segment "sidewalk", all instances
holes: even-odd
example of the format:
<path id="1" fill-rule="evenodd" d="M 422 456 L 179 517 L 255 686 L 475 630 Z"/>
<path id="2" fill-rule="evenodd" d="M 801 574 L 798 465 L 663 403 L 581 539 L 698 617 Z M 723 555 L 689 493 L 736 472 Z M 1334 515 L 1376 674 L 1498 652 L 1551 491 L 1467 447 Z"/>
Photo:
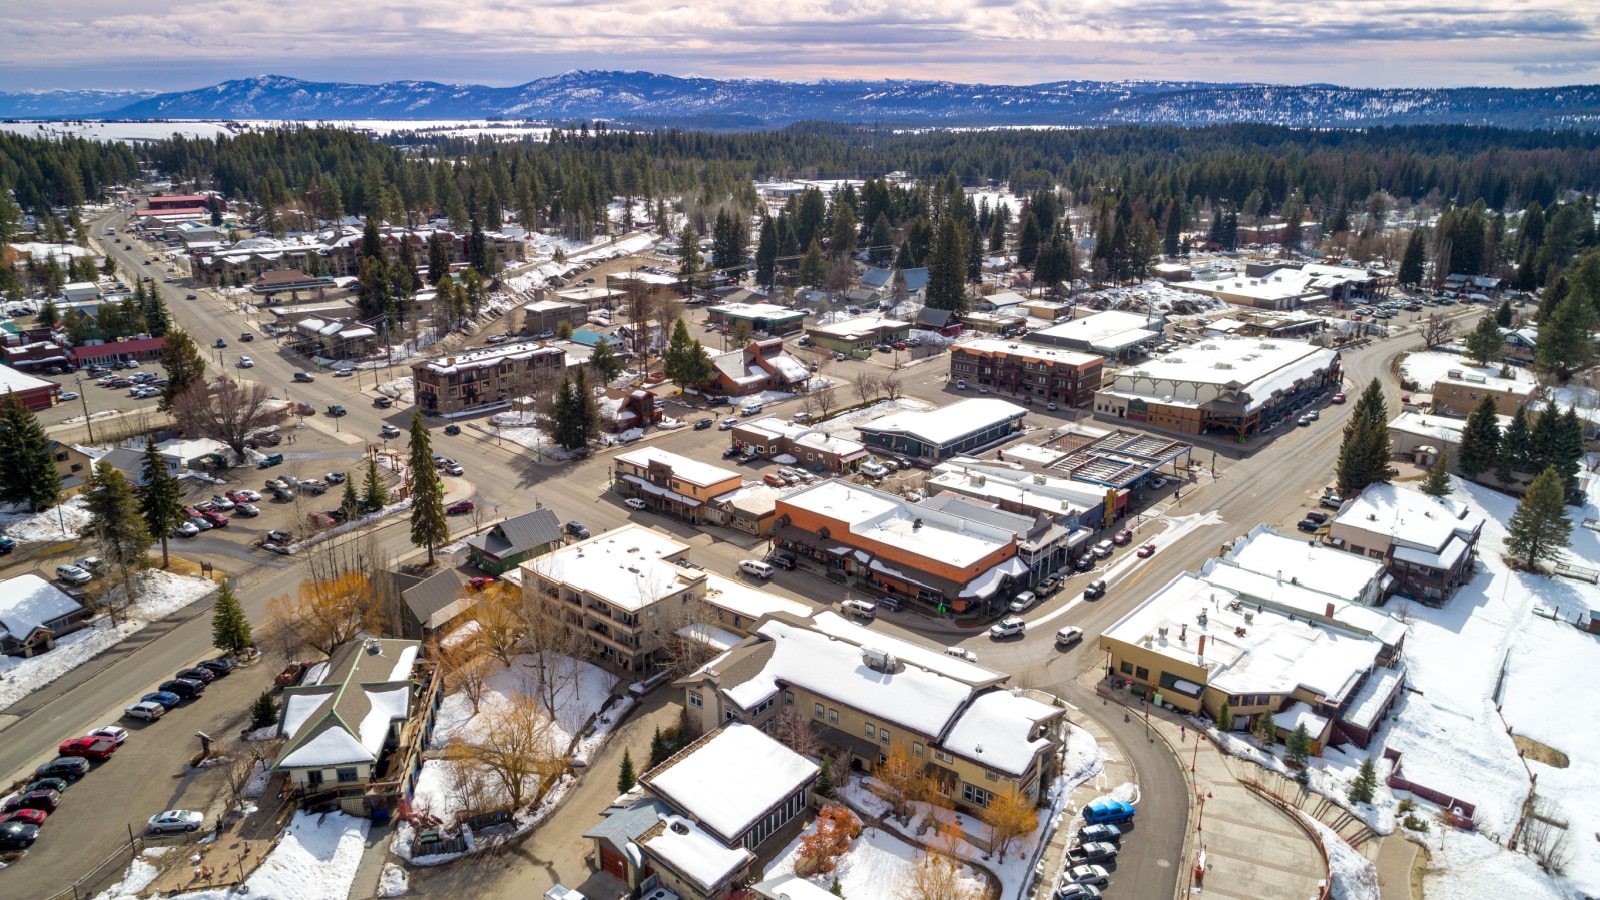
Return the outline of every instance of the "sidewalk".
<path id="1" fill-rule="evenodd" d="M 1110 690 L 1100 683 L 1098 668 L 1090 668 L 1079 680 L 1081 685 L 1128 707 L 1131 714 L 1146 716 L 1153 732 L 1161 737 L 1177 757 L 1198 802 L 1191 803 L 1190 822 L 1178 884 L 1178 897 L 1216 896 L 1244 900 L 1303 900 L 1318 897 L 1328 877 L 1328 867 L 1320 846 L 1303 825 L 1252 791 L 1234 773 L 1231 759 L 1208 740 L 1202 740 L 1180 716 L 1162 709 L 1145 709 L 1125 690 Z M 1204 889 L 1191 885 L 1194 863 L 1201 852 L 1206 854 Z"/>
<path id="2" fill-rule="evenodd" d="M 1087 731 L 1104 753 L 1103 767 L 1099 774 L 1079 785 L 1068 797 L 1068 809 L 1079 809 L 1116 786 L 1129 782 L 1136 782 L 1136 774 L 1120 744 L 1095 718 L 1069 706 L 1069 712 L 1077 712 L 1076 716 L 1071 717 L 1072 724 Z M 1041 888 L 1046 894 L 1035 896 L 1046 896 L 1061 868 L 1066 852 L 1076 840 L 1076 830 L 1070 827 L 1069 819 L 1054 831 L 1040 858 Z"/>

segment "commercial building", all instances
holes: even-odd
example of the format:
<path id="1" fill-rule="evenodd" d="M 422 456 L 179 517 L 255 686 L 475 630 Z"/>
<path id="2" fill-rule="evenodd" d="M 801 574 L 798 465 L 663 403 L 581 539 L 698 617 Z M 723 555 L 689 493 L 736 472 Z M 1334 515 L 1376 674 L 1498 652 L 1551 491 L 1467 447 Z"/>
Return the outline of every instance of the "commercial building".
<path id="1" fill-rule="evenodd" d="M 1317 302 L 1347 303 L 1384 298 L 1393 278 L 1387 273 L 1360 267 L 1292 263 L 1279 261 L 1248 263 L 1244 272 L 1213 280 L 1195 280 L 1172 284 L 1176 289 L 1212 297 L 1235 305 L 1274 310 L 1294 310 Z"/>
<path id="2" fill-rule="evenodd" d="M 1375 607 L 1386 596 L 1393 582 L 1381 561 L 1356 557 L 1326 544 L 1280 533 L 1265 525 L 1258 525 L 1248 533 L 1232 542 L 1219 559 L 1229 564 L 1334 597 L 1346 602 Z"/>
<path id="3" fill-rule="evenodd" d="M 768 303 L 731 303 L 707 307 L 708 321 L 730 330 L 736 322 L 745 322 L 754 334 L 758 333 L 780 336 L 792 334 L 800 330 L 806 316 L 806 312 Z"/>
<path id="4" fill-rule="evenodd" d="M 864 444 L 891 453 L 897 453 L 925 461 L 937 461 L 959 454 L 976 451 L 1007 439 L 1017 432 L 1028 410 L 1015 404 L 999 399 L 976 398 L 959 401 L 936 409 L 898 412 L 857 426 Z"/>
<path id="5" fill-rule="evenodd" d="M 1098 417 L 1130 421 L 1191 434 L 1217 434 L 1242 442 L 1255 437 L 1261 430 L 1324 393 L 1337 389 L 1342 377 L 1339 352 L 1299 341 L 1238 338 L 1207 340 L 1163 357 L 1150 359 L 1120 371 L 1096 395 L 1093 406 Z"/>
<path id="6" fill-rule="evenodd" d="M 421 661 L 419 641 L 369 638 L 336 646 L 327 661 L 311 668 L 300 685 L 283 690 L 278 731 L 287 739 L 272 770 L 286 774 L 288 784 L 297 796 L 313 797 L 319 802 L 335 800 L 346 813 L 383 820 L 410 794 L 421 765 L 421 753 L 430 734 L 443 683 L 431 664 Z"/>
<path id="7" fill-rule="evenodd" d="M 1539 388 L 1538 381 L 1525 372 L 1514 370 L 1513 377 L 1505 378 L 1486 375 L 1466 369 L 1449 369 L 1445 377 L 1434 382 L 1431 389 L 1431 403 L 1434 412 L 1463 417 L 1470 415 L 1485 397 L 1493 398 L 1498 415 L 1512 416 L 1536 397 Z"/>
<path id="8" fill-rule="evenodd" d="M 552 510 L 543 507 L 499 522 L 488 530 L 472 536 L 466 542 L 472 564 L 493 575 L 500 575 L 527 560 L 562 546 L 564 540 L 560 521 Z"/>
<path id="9" fill-rule="evenodd" d="M 289 293 L 291 303 L 299 301 L 301 293 L 305 293 L 311 300 L 322 301 L 327 291 L 337 287 L 335 280 L 328 276 L 311 276 L 297 269 L 276 269 L 264 272 L 250 283 L 251 293 L 265 298 L 266 303 L 272 303 L 277 294 Z"/>
<path id="10" fill-rule="evenodd" d="M 355 319 L 324 318 L 315 316 L 305 316 L 298 320 L 288 334 L 287 344 L 301 353 L 338 359 L 364 356 L 370 353 L 378 336 L 378 331 L 373 327 Z"/>
<path id="11" fill-rule="evenodd" d="M 0 366 L 0 394 L 7 393 L 14 394 L 21 403 L 29 409 L 35 411 L 47 408 L 55 404 L 62 390 L 59 384 L 29 375 L 7 366 Z"/>
<path id="12" fill-rule="evenodd" d="M 811 376 L 808 366 L 786 352 L 782 338 L 773 337 L 754 341 L 744 348 L 711 357 L 713 376 L 707 387 L 725 396 L 743 396 L 766 391 L 801 392 Z"/>
<path id="13" fill-rule="evenodd" d="M 712 497 L 705 505 L 705 520 L 710 523 L 724 526 L 759 537 L 766 537 L 776 524 L 776 501 L 782 492 L 776 488 L 763 482 L 748 482 L 729 492 Z"/>
<path id="14" fill-rule="evenodd" d="M 713 498 L 739 488 L 743 482 L 739 473 L 649 446 L 616 455 L 614 462 L 613 490 L 624 496 L 640 498 L 656 512 L 696 523 L 705 522 L 705 504 Z"/>
<path id="15" fill-rule="evenodd" d="M 0 654 L 29 657 L 54 649 L 57 638 L 81 628 L 91 612 L 48 581 L 33 573 L 26 573 L 0 581 Z"/>
<path id="16" fill-rule="evenodd" d="M 1030 567 L 1018 556 L 1020 540 L 1014 530 L 971 520 L 911 503 L 899 496 L 832 479 L 782 496 L 777 503 L 778 522 L 773 534 L 777 546 L 820 563 L 834 580 L 902 598 L 933 610 L 961 615 L 997 609 L 1024 587 Z"/>
<path id="17" fill-rule="evenodd" d="M 821 325 L 810 326 L 806 330 L 807 340 L 813 345 L 832 352 L 857 355 L 870 354 L 876 346 L 906 340 L 910 335 L 911 323 L 886 317 L 874 316 L 863 316 Z"/>
<path id="18" fill-rule="evenodd" d="M 1089 534 L 1102 523 L 1106 492 L 1103 488 L 1071 480 L 1056 473 L 1034 470 L 1015 463 L 959 457 L 936 465 L 926 482 L 928 492 L 950 492 L 993 504 L 999 509 L 1027 516 L 1044 515 L 1071 529 Z"/>
<path id="19" fill-rule="evenodd" d="M 1436 497 L 1386 484 L 1368 486 L 1358 497 L 1346 503 L 1329 527 L 1328 540 L 1336 548 L 1384 562 L 1394 579 L 1392 591 L 1414 597 L 1427 605 L 1441 605 L 1455 588 L 1472 576 L 1484 519 L 1466 504 L 1447 497 Z"/>
<path id="20" fill-rule="evenodd" d="M 586 323 L 588 309 L 584 304 L 557 300 L 541 300 L 522 307 L 521 327 L 524 332 L 532 334 L 554 334 L 563 322 L 575 329 L 581 327 Z"/>
<path id="21" fill-rule="evenodd" d="M 1369 608 L 1348 605 L 1293 585 L 1230 566 L 1213 566 L 1212 576 L 1182 573 L 1101 633 L 1099 648 L 1106 653 L 1113 677 L 1130 681 L 1135 692 L 1188 713 L 1215 718 L 1226 702 L 1236 731 L 1249 729 L 1261 714 L 1271 712 L 1279 739 L 1305 724 L 1315 754 L 1326 747 L 1354 741 L 1363 747 L 1397 697 L 1405 675 L 1395 659 L 1405 626 Z M 1384 637 L 1338 617 L 1352 611 Z"/>
<path id="22" fill-rule="evenodd" d="M 1064 709 L 1041 693 L 1005 688 L 1008 675 L 857 625 L 827 610 L 810 622 L 778 612 L 757 626 L 754 635 L 678 682 L 685 691 L 687 716 L 700 728 L 712 728 L 725 721 L 766 728 L 787 709 L 802 714 L 821 743 L 849 755 L 851 767 L 870 772 L 888 763 L 891 756 L 904 759 L 933 777 L 940 792 L 962 811 L 979 811 L 1009 787 L 1034 800 L 1054 775 Z"/>
<path id="23" fill-rule="evenodd" d="M 1104 311 L 1028 333 L 1026 342 L 1046 346 L 1058 347 L 1120 359 L 1135 354 L 1145 346 L 1161 340 L 1164 323 L 1164 317 L 1116 311 Z"/>
<path id="24" fill-rule="evenodd" d="M 1447 454 L 1452 471 L 1456 470 L 1459 460 L 1459 449 L 1467 419 L 1427 413 L 1415 410 L 1406 410 L 1389 423 L 1389 435 L 1394 456 L 1407 458 L 1419 465 L 1430 466 L 1440 453 Z M 1512 421 L 1510 416 L 1496 416 L 1502 431 Z"/>
<path id="25" fill-rule="evenodd" d="M 159 359 L 165 348 L 165 337 L 139 337 L 135 338 L 120 338 L 114 341 L 89 343 L 73 347 L 70 352 L 73 363 L 80 368 L 96 365 L 110 365 L 119 361 L 136 361 L 145 362 Z"/>
<path id="26" fill-rule="evenodd" d="M 565 372 L 565 352 L 560 348 L 531 343 L 517 343 L 468 352 L 447 358 L 421 361 L 412 365 L 417 405 L 426 413 L 451 416 L 508 405 L 514 399 L 534 394 L 553 386 Z"/>
<path id="27" fill-rule="evenodd" d="M 824 471 L 837 474 L 852 471 L 870 457 L 863 444 L 833 435 L 819 429 L 786 421 L 772 415 L 761 418 L 741 420 L 734 428 L 731 435 L 732 446 L 742 452 L 765 458 L 792 457 L 792 464 L 816 471 Z"/>
<path id="28" fill-rule="evenodd" d="M 981 339 L 951 346 L 950 351 L 950 377 L 1004 392 L 1071 407 L 1088 404 L 1101 383 L 1103 360 L 1101 356 L 1064 349 L 990 339 Z"/>

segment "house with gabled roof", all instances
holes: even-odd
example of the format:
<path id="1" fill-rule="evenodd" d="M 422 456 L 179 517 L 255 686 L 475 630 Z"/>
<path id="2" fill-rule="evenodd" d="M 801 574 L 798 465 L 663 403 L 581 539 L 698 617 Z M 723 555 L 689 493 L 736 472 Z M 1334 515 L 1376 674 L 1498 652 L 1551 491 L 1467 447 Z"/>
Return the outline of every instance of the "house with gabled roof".
<path id="1" fill-rule="evenodd" d="M 468 553 L 473 565 L 491 574 L 500 575 L 527 560 L 562 546 L 563 538 L 560 521 L 553 511 L 547 508 L 540 508 L 502 521 L 485 532 L 473 536 L 467 540 Z"/>
<path id="2" fill-rule="evenodd" d="M 0 654 L 28 657 L 54 649 L 56 638 L 81 628 L 92 613 L 50 582 L 33 573 L 27 573 L 0 581 Z"/>
<path id="3" fill-rule="evenodd" d="M 278 730 L 287 741 L 272 771 L 285 773 L 289 787 L 301 795 L 333 795 L 346 812 L 385 820 L 390 810 L 413 790 L 420 754 L 432 727 L 442 682 L 420 657 L 421 643 L 414 640 L 368 638 L 340 645 L 304 684 L 284 689 Z"/>

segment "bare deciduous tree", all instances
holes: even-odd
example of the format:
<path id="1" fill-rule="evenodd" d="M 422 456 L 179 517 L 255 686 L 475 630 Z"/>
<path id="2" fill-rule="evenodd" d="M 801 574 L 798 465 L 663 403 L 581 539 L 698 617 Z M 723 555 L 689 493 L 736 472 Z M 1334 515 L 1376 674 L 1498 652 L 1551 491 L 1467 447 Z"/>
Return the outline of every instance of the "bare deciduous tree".
<path id="1" fill-rule="evenodd" d="M 857 396 L 862 404 L 868 403 L 879 396 L 881 391 L 881 385 L 878 378 L 867 372 L 862 372 L 855 380 L 854 385 Z"/>
<path id="2" fill-rule="evenodd" d="M 810 718 L 795 706 L 789 705 L 783 708 L 774 721 L 773 732 L 774 738 L 799 755 L 811 758 L 818 757 L 824 746 L 812 726 Z"/>
<path id="3" fill-rule="evenodd" d="M 938 850 L 930 850 L 922 853 L 913 865 L 902 873 L 896 887 L 896 900 L 979 900 L 983 895 L 981 887 L 962 871 L 963 867 L 953 856 Z M 936 838 L 936 843 L 950 843 L 950 837 Z M 941 835 L 945 835 L 948 826 L 940 824 L 939 829 Z"/>
<path id="4" fill-rule="evenodd" d="M 472 614 L 479 627 L 478 638 L 483 648 L 509 666 L 527 627 L 521 595 L 517 586 L 502 582 L 496 582 L 485 586 L 480 592 Z"/>
<path id="5" fill-rule="evenodd" d="M 311 647 L 324 654 L 330 654 L 335 647 L 353 640 L 363 632 L 381 630 L 384 618 L 381 600 L 375 597 L 368 577 L 363 572 L 346 572 L 330 578 L 310 578 L 302 581 L 294 596 L 282 595 L 269 601 L 269 613 L 275 625 L 297 638 L 303 645 Z"/>
<path id="6" fill-rule="evenodd" d="M 1544 868 L 1559 875 L 1570 861 L 1573 852 L 1568 840 L 1569 834 L 1568 821 L 1556 804 L 1544 797 L 1537 797 L 1526 819 L 1520 836 L 1523 848 Z"/>
<path id="7" fill-rule="evenodd" d="M 805 404 L 818 418 L 825 418 L 837 405 L 836 390 L 833 384 L 829 383 L 815 388 L 806 395 Z"/>
<path id="8" fill-rule="evenodd" d="M 1431 348 L 1449 341 L 1456 331 L 1456 321 L 1440 312 L 1434 312 L 1423 321 L 1421 327 L 1421 334 L 1425 347 Z"/>
<path id="9" fill-rule="evenodd" d="M 552 716 L 580 689 L 582 664 L 593 656 L 595 648 L 583 630 L 581 613 L 565 608 L 561 601 L 544 593 L 544 585 L 550 584 L 540 558 L 535 560 L 532 574 L 525 571 L 522 608 L 523 628 L 523 648 L 534 657 L 532 668 L 537 678 L 536 695 Z"/>
<path id="10" fill-rule="evenodd" d="M 427 655 L 437 661 L 441 675 L 445 680 L 449 690 L 463 694 L 469 700 L 474 716 L 480 711 L 480 705 L 487 688 L 487 677 L 490 665 L 474 642 L 466 640 L 453 641 L 441 640 L 436 636 L 430 639 Z"/>
<path id="11" fill-rule="evenodd" d="M 482 767 L 492 775 L 500 794 L 512 809 L 521 809 L 526 801 L 536 801 L 550 780 L 565 769 L 562 749 L 558 747 L 551 717 L 545 713 L 535 696 L 519 693 L 508 696 L 506 701 L 480 717 L 472 739 L 457 737 L 451 741 L 447 750 L 448 758 Z"/>
<path id="12" fill-rule="evenodd" d="M 892 373 L 884 376 L 881 380 L 881 387 L 884 397 L 889 400 L 897 400 L 903 395 L 903 384 L 900 378 L 897 374 Z"/>
<path id="13" fill-rule="evenodd" d="M 240 460 L 244 459 L 245 444 L 254 433 L 276 424 L 279 419 L 278 411 L 267 387 L 259 383 L 243 384 L 225 376 L 220 381 L 209 385 L 202 380 L 194 383 L 174 399 L 172 413 L 180 426 L 191 434 L 217 440 L 227 445 Z"/>

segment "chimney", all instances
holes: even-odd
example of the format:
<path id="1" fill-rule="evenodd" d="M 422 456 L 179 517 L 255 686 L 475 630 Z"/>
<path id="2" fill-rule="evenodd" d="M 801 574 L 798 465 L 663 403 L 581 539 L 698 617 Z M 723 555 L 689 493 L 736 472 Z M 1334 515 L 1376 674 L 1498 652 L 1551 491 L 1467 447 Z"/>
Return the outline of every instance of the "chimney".
<path id="1" fill-rule="evenodd" d="M 450 356 L 447 360 L 447 365 L 452 366 L 455 364 L 455 358 Z"/>
<path id="2" fill-rule="evenodd" d="M 1199 636 L 1197 654 L 1201 659 L 1204 656 L 1206 635 L 1203 634 Z"/>
<path id="3" fill-rule="evenodd" d="M 1325 609 L 1325 618 L 1334 619 L 1335 605 L 1331 602 L 1327 602 Z"/>

